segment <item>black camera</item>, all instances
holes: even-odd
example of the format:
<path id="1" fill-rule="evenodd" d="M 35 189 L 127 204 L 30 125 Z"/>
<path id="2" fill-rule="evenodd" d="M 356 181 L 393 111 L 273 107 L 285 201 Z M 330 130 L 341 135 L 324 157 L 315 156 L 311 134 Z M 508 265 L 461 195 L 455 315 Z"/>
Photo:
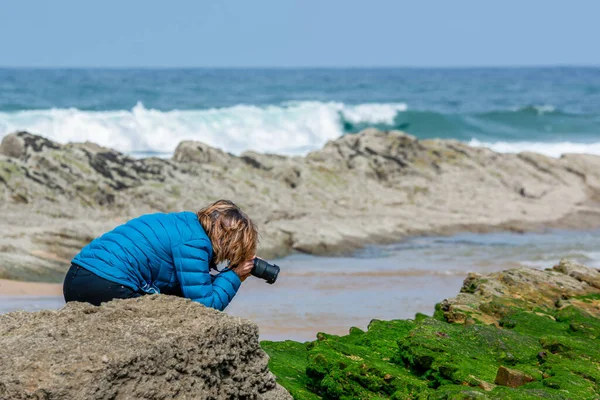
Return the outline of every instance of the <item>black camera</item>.
<path id="1" fill-rule="evenodd" d="M 258 258 L 254 258 L 254 266 L 250 273 L 254 276 L 266 280 L 267 283 L 272 284 L 277 280 L 278 275 L 280 271 L 280 267 L 274 264 L 270 264 L 264 260 Z"/>

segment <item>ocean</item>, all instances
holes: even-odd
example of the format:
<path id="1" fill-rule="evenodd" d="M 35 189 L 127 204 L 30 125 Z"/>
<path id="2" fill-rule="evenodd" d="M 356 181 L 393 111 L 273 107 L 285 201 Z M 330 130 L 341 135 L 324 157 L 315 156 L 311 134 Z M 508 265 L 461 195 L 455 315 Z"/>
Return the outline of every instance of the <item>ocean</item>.
<path id="1" fill-rule="evenodd" d="M 373 126 L 383 129 L 400 129 L 420 138 L 450 138 L 503 152 L 535 151 L 555 157 L 567 152 L 600 154 L 600 68 L 572 68 L 368 69 L 9 69 L 0 69 L 0 137 L 17 130 L 26 130 L 46 136 L 61 143 L 90 140 L 135 156 L 155 155 L 169 156 L 181 140 L 197 140 L 235 154 L 248 150 L 285 154 L 303 154 L 321 147 L 329 140 Z"/>

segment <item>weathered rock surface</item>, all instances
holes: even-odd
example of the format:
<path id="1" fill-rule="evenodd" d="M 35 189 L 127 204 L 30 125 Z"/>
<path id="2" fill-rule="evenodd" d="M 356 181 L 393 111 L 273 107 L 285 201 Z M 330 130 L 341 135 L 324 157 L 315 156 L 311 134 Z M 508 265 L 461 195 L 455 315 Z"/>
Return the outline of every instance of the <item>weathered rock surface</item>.
<path id="1" fill-rule="evenodd" d="M 495 379 L 495 383 L 499 385 L 511 387 L 516 388 L 533 381 L 534 379 L 530 376 L 520 371 L 515 370 L 501 366 L 498 370 L 497 375 Z"/>
<path id="2" fill-rule="evenodd" d="M 600 289 L 596 285 L 600 270 L 564 261 L 551 269 L 543 271 L 525 268 L 515 269 L 483 276 L 469 275 L 460 294 L 437 305 L 433 317 L 417 314 L 414 320 L 371 321 L 367 332 L 352 327 L 346 337 L 320 333 L 316 341 L 306 344 L 291 342 L 263 342 L 262 346 L 271 357 L 270 366 L 282 385 L 297 399 L 345 398 L 438 399 L 552 399 L 559 400 L 582 399 L 600 399 Z"/>
<path id="3" fill-rule="evenodd" d="M 130 300 L 118 300 L 96 307 L 81 303 L 70 303 L 59 311 L 15 312 L 0 316 L 0 399 L 218 399 L 292 399 L 288 392 L 276 385 L 275 378 L 267 369 L 268 357 L 258 344 L 258 327 L 249 321 L 233 317 L 181 298 L 156 295 Z"/>
<path id="4" fill-rule="evenodd" d="M 505 316 L 504 310 L 514 307 L 518 307 L 535 312 L 537 307 L 554 308 L 561 308 L 572 305 L 592 313 L 600 319 L 600 302 L 590 299 L 582 302 L 578 297 L 600 292 L 600 270 L 591 268 L 564 260 L 550 270 L 540 270 L 529 268 L 518 268 L 482 276 L 478 274 L 470 273 L 464 282 L 460 294 L 454 298 L 447 299 L 441 302 L 438 310 L 448 322 L 469 323 L 476 321 L 500 326 L 506 322 L 501 319 Z"/>
<path id="5" fill-rule="evenodd" d="M 5 136 L 0 147 L 0 278 L 59 281 L 72 256 L 92 238 L 131 218 L 147 212 L 195 210 L 218 198 L 230 198 L 244 208 L 257 221 L 261 234 L 261 255 L 266 257 L 281 256 L 293 251 L 321 254 L 346 252 L 368 243 L 397 241 L 407 235 L 507 229 L 519 231 L 556 227 L 586 228 L 600 226 L 600 156 L 570 155 L 555 159 L 532 153 L 502 154 L 450 140 L 418 140 L 401 132 L 368 130 L 355 135 L 347 135 L 304 157 L 288 157 L 247 152 L 238 157 L 196 142 L 181 142 L 171 160 L 153 158 L 135 159 L 91 143 L 59 144 L 25 132 Z"/>

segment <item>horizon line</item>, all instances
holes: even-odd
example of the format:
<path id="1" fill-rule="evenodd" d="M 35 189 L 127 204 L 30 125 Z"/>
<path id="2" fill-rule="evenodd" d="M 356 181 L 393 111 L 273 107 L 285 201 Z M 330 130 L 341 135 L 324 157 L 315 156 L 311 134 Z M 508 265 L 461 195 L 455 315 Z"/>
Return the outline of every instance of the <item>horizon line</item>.
<path id="1" fill-rule="evenodd" d="M 527 64 L 493 65 L 442 65 L 438 66 L 428 65 L 399 65 L 395 66 L 377 65 L 366 65 L 362 66 L 358 65 L 338 66 L 84 66 L 16 66 L 0 65 L 0 69 L 5 70 L 76 70 L 80 69 L 97 70 L 199 70 L 203 69 L 222 70 L 309 70 L 374 69 L 542 69 L 565 68 L 600 68 L 600 64 Z"/>

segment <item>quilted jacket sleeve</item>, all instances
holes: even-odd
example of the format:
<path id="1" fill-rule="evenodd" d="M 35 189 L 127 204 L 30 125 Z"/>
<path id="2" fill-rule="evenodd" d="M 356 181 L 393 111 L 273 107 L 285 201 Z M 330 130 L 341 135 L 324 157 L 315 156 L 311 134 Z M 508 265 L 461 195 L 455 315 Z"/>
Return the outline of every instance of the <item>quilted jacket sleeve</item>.
<path id="1" fill-rule="evenodd" d="M 231 270 L 224 270 L 215 277 L 211 279 L 209 271 L 209 249 L 210 243 L 205 240 L 198 239 L 183 243 L 173 248 L 173 255 L 176 272 L 184 297 L 189 298 L 205 305 L 222 311 L 228 305 L 239 289 L 241 282 L 237 274 Z"/>

